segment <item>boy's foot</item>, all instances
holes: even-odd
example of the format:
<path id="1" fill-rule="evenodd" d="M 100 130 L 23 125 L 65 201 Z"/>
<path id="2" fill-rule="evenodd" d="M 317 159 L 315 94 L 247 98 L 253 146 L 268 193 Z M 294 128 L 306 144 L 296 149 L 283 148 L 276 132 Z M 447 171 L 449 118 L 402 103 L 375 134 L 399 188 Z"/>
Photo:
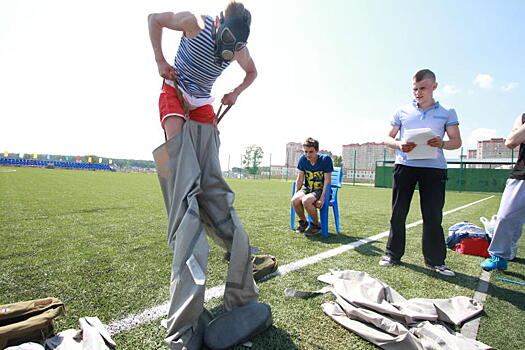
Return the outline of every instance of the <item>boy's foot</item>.
<path id="1" fill-rule="evenodd" d="M 457 275 L 449 268 L 445 265 L 444 264 L 442 265 L 430 266 L 430 267 L 435 269 L 435 271 L 445 276 L 453 277 Z"/>
<path id="2" fill-rule="evenodd" d="M 379 265 L 384 267 L 388 267 L 393 266 L 399 264 L 399 261 L 398 261 L 387 255 L 384 255 L 379 262 Z"/>
<path id="3" fill-rule="evenodd" d="M 296 232 L 303 233 L 305 232 L 308 227 L 308 222 L 303 220 L 299 220 L 299 225 L 297 229 L 296 228 Z"/>
<path id="4" fill-rule="evenodd" d="M 315 224 L 311 223 L 310 226 L 305 232 L 304 231 L 305 236 L 314 236 L 320 233 L 321 231 L 321 227 L 319 224 Z"/>
<path id="5" fill-rule="evenodd" d="M 502 258 L 495 256 L 491 256 L 482 262 L 480 265 L 485 271 L 493 271 L 491 270 L 497 269 L 503 271 L 507 269 L 508 264 L 506 260 Z"/>

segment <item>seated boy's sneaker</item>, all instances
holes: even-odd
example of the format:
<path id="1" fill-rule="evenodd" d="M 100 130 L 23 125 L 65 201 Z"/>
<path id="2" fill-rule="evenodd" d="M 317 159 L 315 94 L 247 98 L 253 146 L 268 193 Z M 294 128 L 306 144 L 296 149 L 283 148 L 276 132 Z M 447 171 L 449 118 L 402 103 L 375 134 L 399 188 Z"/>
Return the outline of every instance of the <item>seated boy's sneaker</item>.
<path id="1" fill-rule="evenodd" d="M 500 271 L 506 270 L 508 265 L 506 260 L 502 258 L 495 256 L 491 256 L 482 262 L 480 265 L 485 271 L 491 271 L 495 269 L 502 270 Z"/>
<path id="2" fill-rule="evenodd" d="M 321 227 L 319 224 L 315 224 L 311 223 L 307 230 L 303 233 L 307 236 L 313 236 L 318 235 L 321 231 Z"/>
<path id="3" fill-rule="evenodd" d="M 388 267 L 393 266 L 399 264 L 399 261 L 396 260 L 389 256 L 385 255 L 386 256 L 383 256 L 379 262 L 380 267 L 381 266 Z"/>
<path id="4" fill-rule="evenodd" d="M 436 265 L 436 266 L 431 267 L 435 269 L 435 271 L 443 275 L 453 277 L 457 275 L 449 268 L 445 265 Z"/>
<path id="5" fill-rule="evenodd" d="M 303 220 L 299 220 L 299 225 L 296 231 L 300 233 L 304 233 L 308 227 L 308 222 Z"/>

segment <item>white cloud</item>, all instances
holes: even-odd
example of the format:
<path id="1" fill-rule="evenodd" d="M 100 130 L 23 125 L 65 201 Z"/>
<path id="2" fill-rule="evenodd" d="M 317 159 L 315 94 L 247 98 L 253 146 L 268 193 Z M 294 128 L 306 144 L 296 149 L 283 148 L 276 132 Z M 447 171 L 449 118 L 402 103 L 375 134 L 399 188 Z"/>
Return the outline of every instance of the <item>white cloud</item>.
<path id="1" fill-rule="evenodd" d="M 453 95 L 451 94 L 456 94 L 461 93 L 461 90 L 451 85 L 445 85 L 443 89 L 443 93 Z"/>
<path id="2" fill-rule="evenodd" d="M 508 92 L 518 87 L 519 85 L 519 83 L 517 82 L 510 82 L 502 86 L 501 87 L 501 91 L 506 92 Z"/>
<path id="3" fill-rule="evenodd" d="M 473 84 L 476 85 L 481 88 L 491 88 L 494 81 L 494 79 L 488 74 L 478 74 L 475 79 L 474 78 Z"/>
<path id="4" fill-rule="evenodd" d="M 468 95 L 473 95 L 474 94 L 474 90 L 470 89 L 467 91 Z"/>
<path id="5" fill-rule="evenodd" d="M 477 141 L 486 140 L 493 138 L 503 137 L 499 135 L 495 129 L 485 128 L 477 128 L 470 133 L 466 139 L 465 146 L 469 149 L 475 149 L 477 146 Z"/>

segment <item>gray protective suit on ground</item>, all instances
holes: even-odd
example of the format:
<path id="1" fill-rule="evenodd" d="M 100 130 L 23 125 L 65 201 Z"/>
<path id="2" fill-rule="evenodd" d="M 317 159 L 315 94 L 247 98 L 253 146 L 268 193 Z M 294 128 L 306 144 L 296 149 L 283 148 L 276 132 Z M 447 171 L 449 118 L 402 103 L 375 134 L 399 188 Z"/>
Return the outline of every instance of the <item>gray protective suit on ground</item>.
<path id="1" fill-rule="evenodd" d="M 335 271 L 319 276 L 318 280 L 332 285 L 315 292 L 304 292 L 289 290 L 284 291 L 286 295 L 305 298 L 317 294 L 330 292 L 336 296 L 336 302 L 329 302 L 322 305 L 323 311 L 337 323 L 383 349 L 394 350 L 479 350 L 491 349 L 491 347 L 475 340 L 469 339 L 447 327 L 443 322 L 458 325 L 478 314 L 482 311 L 482 306 L 475 300 L 462 296 L 446 299 L 426 299 L 420 298 L 407 300 L 388 285 L 364 272 L 358 271 L 346 270 L 344 271 Z"/>
<path id="2" fill-rule="evenodd" d="M 167 237 L 169 246 L 174 254 L 173 258 L 170 291 L 170 306 L 168 312 L 168 335 L 165 342 L 173 349 L 200 349 L 202 326 L 199 326 L 199 316 L 204 315 L 204 296 L 207 271 L 208 244 L 205 232 L 218 244 L 231 254 L 224 294 L 224 307 L 227 312 L 239 306 L 258 301 L 258 291 L 253 278 L 253 266 L 251 260 L 249 240 L 233 207 L 234 193 L 223 179 L 218 156 L 219 148 L 219 139 L 216 125 L 189 120 L 184 124 L 183 131 L 156 149 L 153 153 L 156 164 L 158 175 L 168 214 L 168 222 Z"/>

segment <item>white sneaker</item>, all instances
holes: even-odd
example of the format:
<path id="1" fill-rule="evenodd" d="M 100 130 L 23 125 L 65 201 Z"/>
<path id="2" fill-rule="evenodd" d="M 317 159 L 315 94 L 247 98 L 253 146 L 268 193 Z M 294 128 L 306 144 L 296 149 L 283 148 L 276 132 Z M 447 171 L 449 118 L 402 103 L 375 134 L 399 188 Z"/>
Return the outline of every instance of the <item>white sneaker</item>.
<path id="1" fill-rule="evenodd" d="M 387 255 L 384 255 L 379 262 L 379 265 L 385 267 L 390 267 L 399 264 L 399 261 L 394 260 L 393 258 Z"/>
<path id="2" fill-rule="evenodd" d="M 443 275 L 453 277 L 457 275 L 449 268 L 445 265 L 438 265 L 432 267 L 436 270 L 435 271 Z"/>

